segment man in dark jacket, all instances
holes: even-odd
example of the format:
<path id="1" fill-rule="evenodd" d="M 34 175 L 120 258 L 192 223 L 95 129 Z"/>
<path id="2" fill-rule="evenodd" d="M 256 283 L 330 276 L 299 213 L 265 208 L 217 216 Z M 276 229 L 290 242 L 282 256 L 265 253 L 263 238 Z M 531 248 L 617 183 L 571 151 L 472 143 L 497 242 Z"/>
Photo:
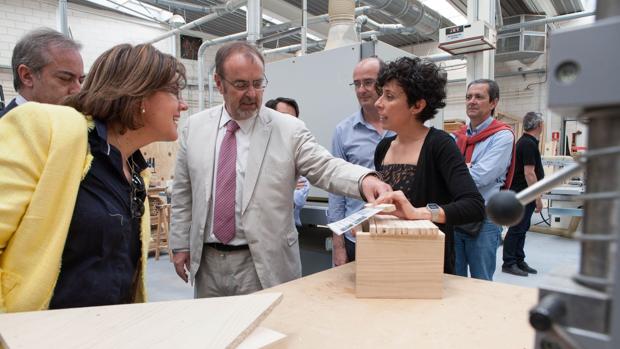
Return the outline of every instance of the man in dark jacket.
<path id="1" fill-rule="evenodd" d="M 523 117 L 523 125 L 524 133 L 517 143 L 516 148 L 516 160 L 514 178 L 511 186 L 511 190 L 519 192 L 539 181 L 544 177 L 544 171 L 542 166 L 541 157 L 539 149 L 539 138 L 543 129 L 543 121 L 540 113 L 530 112 Z M 536 200 L 531 202 L 526 205 L 524 215 L 521 221 L 515 225 L 509 228 L 504 242 L 502 271 L 511 274 L 519 276 L 527 276 L 529 272 L 536 275 L 537 271 L 529 266 L 525 261 L 524 244 L 527 230 L 529 230 L 531 218 L 534 212 L 540 212 L 542 209 L 542 201 L 540 195 Z"/>
<path id="2" fill-rule="evenodd" d="M 65 97 L 79 91 L 84 77 L 82 57 L 79 52 L 81 46 L 73 40 L 54 30 L 47 28 L 41 28 L 28 33 L 17 43 L 13 51 L 12 60 L 13 82 L 15 90 L 18 94 L 0 113 L 0 118 L 17 106 L 30 101 L 52 104 L 60 104 Z"/>

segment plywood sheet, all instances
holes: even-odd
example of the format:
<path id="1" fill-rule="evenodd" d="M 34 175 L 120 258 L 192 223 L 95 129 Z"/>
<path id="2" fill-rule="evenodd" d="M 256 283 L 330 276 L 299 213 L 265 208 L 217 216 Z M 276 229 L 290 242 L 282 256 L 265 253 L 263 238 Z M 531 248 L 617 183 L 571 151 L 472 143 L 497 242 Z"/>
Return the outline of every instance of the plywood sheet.
<path id="1" fill-rule="evenodd" d="M 444 275 L 444 295 L 442 299 L 375 299 L 357 298 L 355 294 L 355 262 L 353 262 L 277 286 L 262 292 L 283 292 L 283 301 L 261 325 L 285 334 L 286 338 L 274 345 L 274 349 L 327 348 L 385 349 L 416 348 L 442 349 L 465 348 L 488 349 L 529 349 L 534 347 L 534 331 L 528 323 L 528 310 L 537 303 L 537 289 L 448 275 Z"/>
<path id="2" fill-rule="evenodd" d="M 89 348 L 150 348 L 233 348 L 244 340 L 281 300 L 282 293 L 265 293 L 255 295 L 122 305 L 6 314 L 0 315 L 0 334 L 4 346 L 9 349 L 50 348 L 76 349 Z"/>
<path id="3" fill-rule="evenodd" d="M 143 155 L 147 160 L 151 159 L 156 167 L 152 168 L 151 185 L 158 186 L 165 186 L 166 182 L 174 178 L 174 169 L 178 147 L 178 142 L 155 142 L 157 143 L 152 143 L 142 148 L 141 149 Z"/>
<path id="4" fill-rule="evenodd" d="M 287 336 L 279 332 L 263 327 L 257 327 L 250 335 L 241 342 L 237 349 L 255 349 L 266 348 L 281 340 Z"/>

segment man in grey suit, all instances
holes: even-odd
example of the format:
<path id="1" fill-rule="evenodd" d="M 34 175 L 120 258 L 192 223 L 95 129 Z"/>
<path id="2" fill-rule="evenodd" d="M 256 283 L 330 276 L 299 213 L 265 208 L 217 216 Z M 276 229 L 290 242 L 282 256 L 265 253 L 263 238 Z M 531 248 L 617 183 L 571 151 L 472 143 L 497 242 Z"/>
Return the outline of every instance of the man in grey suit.
<path id="1" fill-rule="evenodd" d="M 79 91 L 84 78 L 83 63 L 79 51 L 82 46 L 71 39 L 56 31 L 48 28 L 40 28 L 30 32 L 20 39 L 13 50 L 12 59 L 13 83 L 15 90 L 18 94 L 0 113 L 0 118 L 14 108 L 29 101 L 53 104 L 58 104 L 67 96 Z"/>
<path id="2" fill-rule="evenodd" d="M 264 59 L 255 47 L 244 42 L 236 42 L 222 46 L 216 54 L 216 84 L 224 99 L 224 104 L 190 116 L 182 130 L 172 193 L 172 211 L 170 240 L 176 272 L 184 281 L 195 280 L 195 297 L 208 297 L 247 294 L 301 277 L 301 267 L 297 233 L 293 219 L 293 194 L 298 176 L 305 176 L 312 184 L 331 192 L 358 198 L 365 196 L 370 202 L 391 188 L 376 177 L 372 171 L 336 158 L 318 144 L 303 122 L 262 106 L 263 91 L 268 82 L 264 74 Z"/>

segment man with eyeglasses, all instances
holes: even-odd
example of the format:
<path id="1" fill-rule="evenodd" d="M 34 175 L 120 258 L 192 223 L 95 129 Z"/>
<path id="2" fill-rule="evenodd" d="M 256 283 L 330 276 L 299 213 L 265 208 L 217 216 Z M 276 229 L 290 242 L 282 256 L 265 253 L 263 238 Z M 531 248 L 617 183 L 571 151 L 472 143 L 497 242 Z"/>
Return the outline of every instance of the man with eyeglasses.
<path id="1" fill-rule="evenodd" d="M 354 90 L 360 106 L 359 110 L 339 123 L 336 127 L 332 140 L 332 154 L 336 157 L 341 158 L 351 163 L 360 165 L 374 170 L 374 155 L 377 144 L 385 137 L 394 135 L 393 131 L 384 131 L 381 125 L 375 103 L 379 97 L 375 85 L 380 69 L 384 64 L 378 57 L 372 57 L 361 60 L 355 67 L 353 73 L 353 81 L 350 85 Z M 329 205 L 328 216 L 329 222 L 334 222 L 342 219 L 358 211 L 364 207 L 364 201 L 335 194 L 329 194 Z M 332 254 L 334 266 L 338 266 L 355 260 L 355 238 L 350 231 L 342 235 L 333 234 L 333 245 Z"/>
<path id="2" fill-rule="evenodd" d="M 244 42 L 234 42 L 223 46 L 216 52 L 215 63 L 216 68 L 215 81 L 224 100 L 224 104 L 190 116 L 181 134 L 172 194 L 172 210 L 170 241 L 176 273 L 186 282 L 190 279 L 195 281 L 195 297 L 227 296 L 247 294 L 301 277 L 301 266 L 297 232 L 293 220 L 293 196 L 297 177 L 304 176 L 313 184 L 323 189 L 358 198 L 365 196 L 371 201 L 391 188 L 376 177 L 372 171 L 335 158 L 319 145 L 302 121 L 262 106 L 263 91 L 268 82 L 264 74 L 264 59 L 256 47 Z"/>

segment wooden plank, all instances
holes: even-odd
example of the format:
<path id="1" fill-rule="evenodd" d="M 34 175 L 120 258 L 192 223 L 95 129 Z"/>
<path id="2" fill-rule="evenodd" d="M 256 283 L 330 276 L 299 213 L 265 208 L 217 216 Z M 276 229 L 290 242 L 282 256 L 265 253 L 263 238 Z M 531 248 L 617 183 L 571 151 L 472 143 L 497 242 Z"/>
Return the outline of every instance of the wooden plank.
<path id="1" fill-rule="evenodd" d="M 282 299 L 282 293 L 265 293 L 258 295 L 253 295 L 135 304 L 4 314 L 0 315 L 0 335 L 4 346 L 9 349 L 48 348 L 132 348 L 233 348 L 240 344 L 273 309 Z"/>
<path id="2" fill-rule="evenodd" d="M 453 133 L 459 131 L 461 127 L 465 124 L 464 120 L 444 120 L 443 127 L 444 132 Z"/>
<path id="3" fill-rule="evenodd" d="M 375 222 L 376 228 L 374 231 L 370 231 L 371 234 L 376 235 L 409 235 L 413 237 L 422 238 L 435 239 L 440 232 L 437 226 L 428 220 L 402 220 L 390 215 L 378 215 L 373 217 Z"/>
<path id="4" fill-rule="evenodd" d="M 384 212 L 387 213 L 392 212 L 396 210 L 396 208 L 394 204 L 376 204 L 368 203 L 364 205 L 367 208 L 380 208 L 383 210 L 380 212 Z"/>
<path id="5" fill-rule="evenodd" d="M 264 348 L 269 346 L 287 337 L 283 334 L 264 327 L 257 327 L 244 341 L 240 343 L 237 349 L 255 349 Z"/>
<path id="6" fill-rule="evenodd" d="M 573 238 L 575 231 L 570 229 L 566 228 L 561 228 L 551 227 L 544 225 L 532 225 L 529 230 L 530 231 L 545 234 L 558 236 L 568 238 Z M 574 217 L 571 219 L 571 223 L 575 222 L 574 220 L 580 217 Z M 569 228 L 572 226 L 576 229 L 575 224 L 569 224 Z"/>
<path id="7" fill-rule="evenodd" d="M 154 158 L 155 162 L 155 166 L 152 172 L 151 179 L 151 185 L 156 186 L 165 186 L 167 180 L 170 180 L 174 178 L 174 169 L 176 158 L 176 154 L 178 150 L 178 142 L 155 142 L 146 146 L 141 149 L 143 156 L 147 159 Z"/>
<path id="8" fill-rule="evenodd" d="M 286 338 L 274 345 L 273 349 L 326 348 L 386 349 L 397 348 L 425 348 L 528 349 L 534 347 L 534 331 L 528 323 L 528 310 L 537 303 L 537 289 L 448 275 L 444 275 L 444 297 L 440 299 L 373 299 L 355 298 L 355 275 L 356 261 L 265 290 L 261 292 L 282 292 L 284 296 L 282 302 L 261 325 L 285 334 Z"/>

